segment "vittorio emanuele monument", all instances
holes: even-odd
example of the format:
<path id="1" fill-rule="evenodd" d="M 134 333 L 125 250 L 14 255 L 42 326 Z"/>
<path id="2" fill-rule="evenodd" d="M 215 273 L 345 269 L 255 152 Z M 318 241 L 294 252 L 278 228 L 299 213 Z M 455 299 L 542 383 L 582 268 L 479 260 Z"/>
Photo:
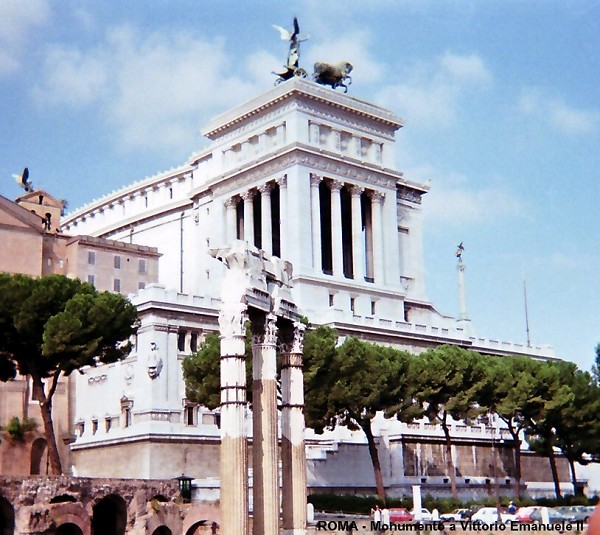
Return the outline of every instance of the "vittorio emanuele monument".
<path id="1" fill-rule="evenodd" d="M 457 318 L 440 313 L 426 295 L 421 209 L 429 187 L 404 175 L 395 163 L 395 136 L 404 124 L 393 112 L 351 94 L 351 58 L 336 65 L 316 64 L 313 75 L 299 66 L 301 35 L 295 20 L 286 66 L 272 88 L 214 118 L 203 133 L 212 143 L 178 167 L 123 187 L 74 211 L 63 220 L 62 231 L 159 248 L 159 283 L 143 287 L 131 298 L 138 309 L 140 321 L 135 348 L 127 360 L 77 374 L 75 420 L 78 433 L 71 450 L 78 475 L 101 477 L 172 478 L 183 473 L 194 477 L 195 495 L 217 500 L 222 477 L 220 449 L 229 443 L 230 459 L 247 455 L 234 437 L 266 440 L 273 486 L 277 492 L 279 463 L 286 469 L 278 454 L 277 434 L 302 430 L 302 418 L 291 409 L 286 416 L 296 422 L 286 431 L 284 421 L 278 424 L 275 398 L 264 399 L 275 417 L 253 432 L 252 416 L 238 390 L 234 371 L 222 374 L 223 404 L 220 411 L 211 411 L 186 400 L 180 361 L 199 347 L 205 334 L 219 331 L 233 338 L 247 314 L 260 329 L 260 361 L 264 366 L 266 388 L 274 396 L 274 339 L 273 321 L 286 332 L 291 374 L 298 373 L 297 356 L 301 354 L 297 320 L 303 314 L 315 325 L 332 325 L 343 338 L 355 335 L 417 353 L 440 344 L 453 344 L 490 355 L 526 355 L 537 358 L 553 358 L 551 348 L 508 343 L 476 335 L 467 313 L 461 247 L 458 272 L 462 311 Z M 446 475 L 427 469 L 443 453 L 441 429 L 426 421 L 409 424 L 381 419 L 376 427 L 385 487 L 390 495 L 407 493 L 413 484 L 425 485 L 432 494 L 443 488 Z M 340 428 L 334 434 L 316 435 L 309 430 L 297 437 L 309 490 L 373 489 L 373 474 L 363 437 Z M 454 454 L 464 476 L 458 483 L 465 498 L 486 484 L 477 461 L 503 433 L 486 422 L 453 422 Z M 523 479 L 536 483 L 535 458 L 531 456 L 531 469 L 524 462 Z M 289 407 L 302 406 L 292 386 L 287 392 Z M 241 351 L 232 340 L 221 356 L 234 357 Z M 276 311 L 260 304 L 266 293 L 279 305 Z M 244 284 L 231 271 L 248 270 Z M 251 485 L 264 484 L 253 467 Z M 237 500 L 248 500 L 243 487 Z M 511 484 L 511 473 L 505 473 L 506 486 Z"/>

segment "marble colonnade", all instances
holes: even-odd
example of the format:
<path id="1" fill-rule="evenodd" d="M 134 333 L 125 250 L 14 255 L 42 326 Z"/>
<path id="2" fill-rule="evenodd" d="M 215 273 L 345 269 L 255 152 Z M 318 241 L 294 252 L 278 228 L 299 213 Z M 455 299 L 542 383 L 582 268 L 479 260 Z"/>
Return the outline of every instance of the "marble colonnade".
<path id="1" fill-rule="evenodd" d="M 383 207 L 387 196 L 384 192 L 336 180 L 327 179 L 314 173 L 310 173 L 310 202 L 312 253 L 312 263 L 315 270 L 327 272 L 322 261 L 322 250 L 324 246 L 331 249 L 331 274 L 339 278 L 347 277 L 358 281 L 365 280 L 381 284 L 385 283 L 384 256 L 384 232 Z M 260 245 L 267 255 L 279 253 L 280 258 L 287 258 L 286 223 L 285 213 L 287 206 L 287 177 L 283 177 L 266 183 L 225 200 L 226 214 L 226 238 L 228 242 L 241 238 L 252 245 L 259 245 L 255 230 L 260 229 Z M 323 201 L 320 191 L 321 183 L 325 183 L 331 195 L 330 207 L 327 208 L 331 215 L 331 236 L 330 243 L 323 243 Z M 343 225 L 347 225 L 342 216 L 342 192 L 343 188 L 350 194 L 350 228 L 346 229 L 351 237 L 349 242 L 343 243 Z M 273 204 L 272 194 L 276 184 L 279 190 L 279 205 L 280 221 L 273 221 Z M 350 247 L 352 260 L 351 274 L 345 273 L 344 259 L 344 247 Z M 255 196 L 260 196 L 260 221 L 255 223 Z M 366 199 L 369 204 L 369 219 L 365 221 L 363 205 Z M 279 250 L 275 251 L 273 246 L 275 234 L 279 235 L 276 246 Z"/>

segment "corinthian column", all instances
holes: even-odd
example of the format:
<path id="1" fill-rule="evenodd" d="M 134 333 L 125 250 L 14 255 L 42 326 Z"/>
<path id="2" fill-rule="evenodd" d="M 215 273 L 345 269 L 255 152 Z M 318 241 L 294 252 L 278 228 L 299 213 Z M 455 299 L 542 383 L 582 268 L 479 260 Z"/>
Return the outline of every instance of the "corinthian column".
<path id="1" fill-rule="evenodd" d="M 322 177 L 315 174 L 311 174 L 310 179 L 311 211 L 312 246 L 313 258 L 313 268 L 317 271 L 321 272 L 322 264 L 321 235 L 321 217 L 320 206 L 319 187 Z"/>
<path id="2" fill-rule="evenodd" d="M 364 258 L 365 249 L 363 239 L 362 226 L 361 195 L 364 189 L 358 186 L 351 187 L 351 202 L 352 224 L 353 267 L 354 280 L 364 282 L 365 272 L 365 256 Z"/>
<path id="3" fill-rule="evenodd" d="M 378 284 L 384 284 L 385 282 L 384 278 L 383 233 L 383 225 L 382 208 L 385 197 L 384 193 L 376 191 L 371 192 L 372 206 L 372 219 L 374 259 L 374 282 Z"/>
<path id="4" fill-rule="evenodd" d="M 223 532 L 238 535 L 246 535 L 248 524 L 248 477 L 247 454 L 247 436 L 245 423 L 246 401 L 245 338 L 245 325 L 248 318 L 245 304 L 223 302 L 219 317 L 221 357 L 220 363 L 221 385 L 221 404 L 220 408 L 221 420 L 220 469 L 220 497 Z"/>
<path id="5" fill-rule="evenodd" d="M 277 317 L 273 314 L 257 314 L 257 318 L 253 318 L 252 324 L 253 332 L 252 350 L 253 354 L 253 501 L 253 535 L 279 535 L 279 499 L 277 401 L 276 358 Z"/>
<path id="6" fill-rule="evenodd" d="M 343 277 L 342 235 L 341 202 L 341 190 L 344 183 L 337 181 L 330 182 L 331 198 L 332 237 L 332 246 L 333 272 L 334 276 Z"/>
<path id="7" fill-rule="evenodd" d="M 271 190 L 271 184 L 263 184 L 258 189 L 261 194 L 261 222 L 262 248 L 268 256 L 272 256 L 272 236 L 271 198 L 270 194 Z"/>
<path id="8" fill-rule="evenodd" d="M 303 377 L 302 366 L 303 342 L 305 325 L 297 322 L 283 334 L 281 378 L 282 386 L 282 408 L 281 417 L 282 439 L 281 449 L 282 461 L 282 493 L 283 535 L 306 535 L 306 508 L 307 492 L 304 435 L 305 424 L 303 411 L 304 407 Z"/>
<path id="9" fill-rule="evenodd" d="M 237 223 L 236 210 L 237 200 L 235 197 L 231 197 L 224 202 L 226 209 L 226 232 L 225 238 L 227 243 L 231 243 L 232 241 L 237 239 Z"/>
<path id="10" fill-rule="evenodd" d="M 287 216 L 287 176 L 283 176 L 275 181 L 279 185 L 280 197 L 280 257 L 285 260 L 287 253 L 287 232 L 286 228 Z"/>
<path id="11" fill-rule="evenodd" d="M 254 190 L 247 190 L 242 196 L 244 203 L 244 240 L 252 246 L 254 245 L 254 217 L 253 204 Z"/>

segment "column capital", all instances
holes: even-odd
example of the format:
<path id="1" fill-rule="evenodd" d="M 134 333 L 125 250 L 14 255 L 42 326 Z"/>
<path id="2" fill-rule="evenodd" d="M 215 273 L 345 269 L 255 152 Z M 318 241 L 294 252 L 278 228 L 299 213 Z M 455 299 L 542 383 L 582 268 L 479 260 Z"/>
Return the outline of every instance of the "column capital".
<path id="1" fill-rule="evenodd" d="M 336 180 L 332 180 L 329 184 L 329 185 L 331 192 L 339 192 L 342 188 L 344 185 L 344 183 L 340 181 Z"/>
<path id="2" fill-rule="evenodd" d="M 288 186 L 287 185 L 287 177 L 288 176 L 284 175 L 283 176 L 276 179 L 275 181 L 280 188 Z"/>
<path id="3" fill-rule="evenodd" d="M 278 329 L 276 324 L 277 320 L 277 315 L 270 313 L 265 316 L 263 325 L 259 325 L 259 328 L 253 331 L 252 342 L 253 345 L 271 345 L 275 346 L 277 341 L 277 335 Z M 256 325 L 257 322 L 253 322 L 253 330 Z"/>
<path id="4" fill-rule="evenodd" d="M 356 196 L 360 196 L 365 190 L 365 188 L 357 185 L 352 185 L 350 188 L 350 192 L 353 197 Z"/>
<path id="5" fill-rule="evenodd" d="M 261 185 L 257 188 L 258 190 L 261 194 L 262 195 L 268 194 L 272 189 L 272 184 L 270 183 L 266 183 Z"/>
<path id="6" fill-rule="evenodd" d="M 291 337 L 283 343 L 282 343 L 280 348 L 282 353 L 297 354 L 303 354 L 304 336 L 306 327 L 307 326 L 300 322 L 293 322 L 293 329 L 291 333 Z"/>
<path id="7" fill-rule="evenodd" d="M 384 201 L 385 197 L 385 193 L 383 192 L 378 191 L 374 190 L 370 190 L 369 194 L 373 202 L 374 202 L 382 204 Z"/>
<path id="8" fill-rule="evenodd" d="M 235 207 L 239 199 L 239 197 L 235 196 L 228 198 L 224 201 L 224 206 L 227 208 L 231 208 Z"/>
<path id="9" fill-rule="evenodd" d="M 315 186 L 318 187 L 321 182 L 323 179 L 324 178 L 320 175 L 313 173 L 311 173 L 310 176 L 310 182 L 311 186 Z"/>
<path id="10" fill-rule="evenodd" d="M 245 192 L 241 194 L 241 196 L 245 203 L 246 202 L 251 201 L 254 197 L 255 193 L 255 191 L 254 189 L 250 189 Z"/>
<path id="11" fill-rule="evenodd" d="M 249 319 L 247 311 L 247 305 L 243 303 L 223 303 L 219 315 L 219 327 L 221 338 L 229 338 L 237 336 L 245 337 L 246 331 L 246 323 Z"/>

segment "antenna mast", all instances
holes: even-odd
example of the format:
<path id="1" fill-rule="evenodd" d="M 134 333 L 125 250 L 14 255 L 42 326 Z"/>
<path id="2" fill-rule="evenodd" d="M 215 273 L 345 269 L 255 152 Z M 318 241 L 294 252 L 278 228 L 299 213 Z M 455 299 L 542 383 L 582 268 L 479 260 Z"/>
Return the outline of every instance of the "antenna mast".
<path id="1" fill-rule="evenodd" d="M 525 318 L 526 326 L 527 348 L 531 347 L 530 338 L 530 333 L 528 317 L 527 295 L 526 281 L 524 278 L 523 284 L 524 296 Z"/>

